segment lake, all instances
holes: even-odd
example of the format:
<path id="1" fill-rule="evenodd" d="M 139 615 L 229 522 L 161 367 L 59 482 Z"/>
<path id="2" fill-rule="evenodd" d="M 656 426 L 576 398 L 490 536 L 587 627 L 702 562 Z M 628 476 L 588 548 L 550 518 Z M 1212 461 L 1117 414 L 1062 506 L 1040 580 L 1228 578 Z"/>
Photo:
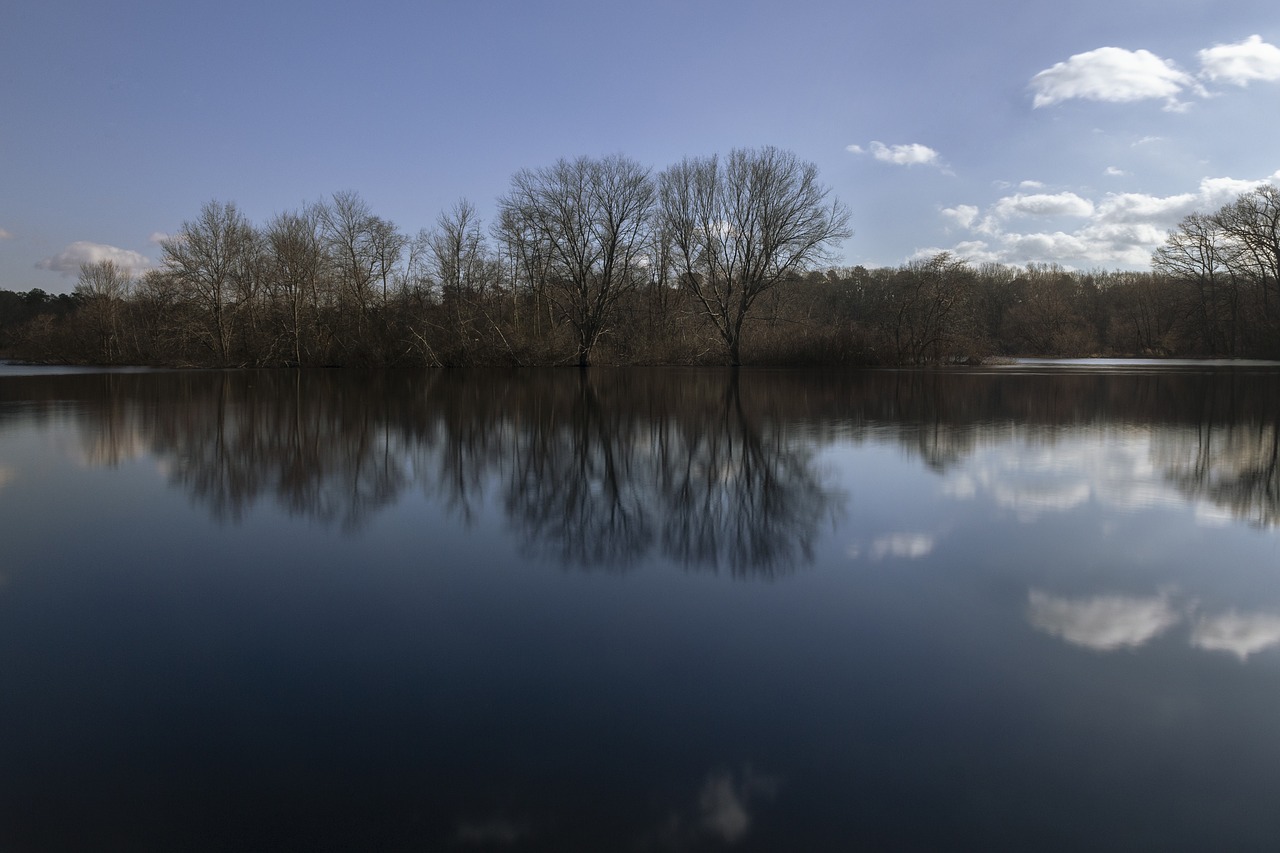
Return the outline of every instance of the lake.
<path id="1" fill-rule="evenodd" d="M 0 846 L 5 851 L 208 850 L 1273 850 L 1280 830 L 1280 366 L 1105 362 L 908 371 L 685 370 L 97 372 L 0 367 Z"/>

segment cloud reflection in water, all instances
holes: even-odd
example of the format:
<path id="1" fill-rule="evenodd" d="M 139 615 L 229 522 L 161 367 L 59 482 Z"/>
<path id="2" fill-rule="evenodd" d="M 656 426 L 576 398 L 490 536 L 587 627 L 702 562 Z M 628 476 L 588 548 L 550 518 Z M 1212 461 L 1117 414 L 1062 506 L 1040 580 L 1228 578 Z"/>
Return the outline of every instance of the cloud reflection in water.
<path id="1" fill-rule="evenodd" d="M 1280 643 L 1280 615 L 1264 613 L 1240 613 L 1233 610 L 1216 616 L 1198 617 L 1192 631 L 1191 642 L 1194 647 L 1209 651 L 1225 651 L 1235 655 L 1244 662 L 1252 655 Z"/>
<path id="2" fill-rule="evenodd" d="M 1181 618 L 1167 596 L 1139 597 L 1108 595 L 1077 599 L 1055 596 L 1033 589 L 1029 594 L 1029 620 L 1034 627 L 1069 643 L 1098 651 L 1111 651 L 1123 648 L 1135 648 L 1143 645 L 1175 625 Z"/>
<path id="3" fill-rule="evenodd" d="M 1074 645 L 1097 651 L 1112 651 L 1143 646 L 1194 613 L 1197 606 L 1193 603 L 1179 609 L 1168 592 L 1148 597 L 1111 595 L 1077 598 L 1058 596 L 1034 589 L 1029 592 L 1028 621 L 1036 629 Z M 1192 647 L 1211 652 L 1222 651 L 1235 655 L 1243 662 L 1253 655 L 1280 644 L 1280 614 L 1262 612 L 1242 613 L 1233 609 L 1219 614 L 1200 614 L 1193 618 L 1189 642 Z"/>

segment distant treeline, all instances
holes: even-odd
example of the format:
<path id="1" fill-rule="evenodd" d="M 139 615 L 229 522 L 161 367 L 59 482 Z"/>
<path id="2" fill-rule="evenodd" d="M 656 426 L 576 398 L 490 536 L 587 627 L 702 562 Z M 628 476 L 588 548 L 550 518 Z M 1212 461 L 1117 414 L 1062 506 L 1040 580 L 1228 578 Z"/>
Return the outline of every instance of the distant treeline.
<path id="1" fill-rule="evenodd" d="M 0 350 L 15 358 L 53 362 L 211 366 L 308 366 L 636 364 L 907 365 L 969 361 L 1008 356 L 1131 356 L 1280 357 L 1280 189 L 1264 184 L 1213 213 L 1188 215 L 1155 253 L 1150 272 L 1069 271 L 1053 265 L 975 265 L 946 253 L 892 268 L 831 268 L 829 250 L 848 234 L 848 212 L 817 179 L 816 167 L 776 148 L 685 160 L 656 174 L 621 156 L 570 160 L 516 174 L 487 231 L 466 200 L 441 215 L 433 228 L 409 237 L 350 191 L 254 225 L 232 203 L 210 202 L 163 245 L 161 264 L 137 278 L 110 261 L 84 265 L 72 296 L 0 292 Z"/>

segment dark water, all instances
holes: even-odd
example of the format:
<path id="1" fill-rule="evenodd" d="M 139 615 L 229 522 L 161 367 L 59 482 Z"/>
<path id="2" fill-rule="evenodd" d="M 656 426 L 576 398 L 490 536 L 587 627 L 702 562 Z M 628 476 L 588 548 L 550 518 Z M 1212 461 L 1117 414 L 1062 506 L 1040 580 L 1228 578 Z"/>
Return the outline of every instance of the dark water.
<path id="1" fill-rule="evenodd" d="M 1206 850 L 1274 850 L 1280 828 L 1280 369 L 1257 365 L 1238 368 L 1056 365 L 971 371 L 810 373 L 681 371 L 347 373 L 148 373 L 0 376 L 0 850 Z"/>

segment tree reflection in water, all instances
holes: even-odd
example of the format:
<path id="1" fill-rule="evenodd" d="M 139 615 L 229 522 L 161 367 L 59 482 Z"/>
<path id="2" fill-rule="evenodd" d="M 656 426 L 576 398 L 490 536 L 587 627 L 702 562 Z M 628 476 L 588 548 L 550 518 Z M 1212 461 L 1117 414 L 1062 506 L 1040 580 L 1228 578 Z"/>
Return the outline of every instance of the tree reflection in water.
<path id="1" fill-rule="evenodd" d="M 979 449 L 1020 440 L 1050 446 L 1070 435 L 1145 435 L 1166 487 L 1253 524 L 1272 527 L 1280 519 L 1280 372 L 1272 368 L 1054 369 L 1017 367 L 1000 369 L 826 372 L 675 370 L 345 372 L 341 371 L 180 372 L 11 378 L 0 386 L 0 402 L 21 400 L 25 417 L 78 419 L 87 462 L 109 465 L 150 452 L 175 484 L 222 522 L 239 522 L 262 501 L 272 501 L 289 513 L 354 532 L 413 488 L 468 525 L 488 502 L 500 507 L 529 553 L 579 567 L 621 570 L 657 555 L 691 568 L 760 576 L 781 574 L 809 561 L 818 529 L 843 506 L 815 462 L 818 450 L 833 444 L 891 440 L 942 473 Z"/>

